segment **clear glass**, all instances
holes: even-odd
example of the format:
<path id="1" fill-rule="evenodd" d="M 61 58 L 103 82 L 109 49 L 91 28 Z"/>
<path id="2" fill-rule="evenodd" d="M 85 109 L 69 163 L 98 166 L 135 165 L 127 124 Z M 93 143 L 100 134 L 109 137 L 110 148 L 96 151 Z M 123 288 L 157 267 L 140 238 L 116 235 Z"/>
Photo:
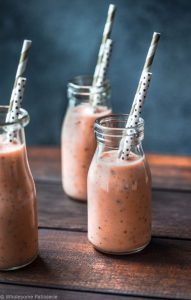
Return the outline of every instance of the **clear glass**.
<path id="1" fill-rule="evenodd" d="M 111 90 L 109 82 L 105 81 L 103 85 L 99 87 L 95 87 L 91 86 L 93 78 L 90 76 L 78 76 L 69 82 L 68 87 L 68 97 L 69 103 L 65 118 L 63 123 L 61 137 L 62 159 L 62 181 L 63 187 L 67 195 L 77 200 L 86 201 L 87 199 L 87 175 L 90 164 L 96 148 L 96 142 L 93 127 L 95 120 L 99 117 L 111 114 L 111 106 L 110 102 Z M 98 101 L 98 106 L 94 107 L 93 103 L 95 99 Z"/>
<path id="2" fill-rule="evenodd" d="M 97 119 L 94 126 L 97 140 L 97 148 L 90 166 L 88 176 L 88 238 L 95 248 L 102 252 L 112 254 L 127 254 L 137 252 L 146 247 L 150 241 L 151 237 L 151 173 L 142 148 L 142 142 L 144 135 L 144 121 L 140 118 L 138 125 L 130 129 L 126 129 L 125 126 L 128 119 L 128 115 L 112 115 Z M 119 147 L 122 137 L 129 135 L 133 137 L 133 142 L 128 161 L 119 159 Z"/>
<path id="3" fill-rule="evenodd" d="M 18 117 L 18 121 L 10 123 L 6 123 L 6 118 L 8 107 L 0 106 L 0 270 L 13 270 L 27 265 L 33 261 L 36 257 L 38 252 L 38 231 L 37 220 L 36 197 L 36 192 L 34 183 L 31 172 L 29 167 L 26 149 L 24 128 L 29 122 L 29 115 L 25 110 L 21 109 Z"/>

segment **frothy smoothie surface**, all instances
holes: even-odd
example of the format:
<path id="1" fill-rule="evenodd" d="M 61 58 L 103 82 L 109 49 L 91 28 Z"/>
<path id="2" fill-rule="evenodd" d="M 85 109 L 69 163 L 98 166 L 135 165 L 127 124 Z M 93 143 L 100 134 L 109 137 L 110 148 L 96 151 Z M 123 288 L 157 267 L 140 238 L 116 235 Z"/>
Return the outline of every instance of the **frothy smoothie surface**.
<path id="1" fill-rule="evenodd" d="M 140 249 L 149 243 L 151 236 L 151 178 L 149 169 L 146 161 L 144 157 L 140 157 L 132 153 L 127 161 L 122 161 L 118 159 L 118 151 L 114 151 L 104 152 L 98 159 L 95 155 L 88 174 L 88 237 L 91 243 L 97 248 L 102 251 L 110 253 L 129 253 Z"/>
<path id="2" fill-rule="evenodd" d="M 88 103 L 86 103 L 75 107 L 69 108 L 66 115 L 62 131 L 62 172 L 63 186 L 67 194 L 72 197 L 76 199 L 83 200 L 87 200 L 87 175 L 90 164 L 96 148 L 96 142 L 93 128 L 95 120 L 99 117 L 111 114 L 111 110 L 106 107 L 101 106 L 97 108 L 96 112 L 94 112 L 92 106 Z"/>
<path id="3" fill-rule="evenodd" d="M 24 265 L 30 262 L 37 254 L 38 247 L 37 226 L 36 203 L 36 193 L 31 173 L 29 168 L 26 153 L 25 145 L 7 144 L 8 145 L 0 145 L 0 269 L 7 269 Z"/>

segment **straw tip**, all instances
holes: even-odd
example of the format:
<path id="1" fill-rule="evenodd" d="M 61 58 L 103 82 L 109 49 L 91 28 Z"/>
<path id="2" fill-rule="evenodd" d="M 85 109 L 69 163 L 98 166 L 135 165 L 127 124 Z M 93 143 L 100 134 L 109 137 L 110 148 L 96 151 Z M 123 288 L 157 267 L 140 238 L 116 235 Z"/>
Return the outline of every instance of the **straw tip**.
<path id="1" fill-rule="evenodd" d="M 24 42 L 26 44 L 31 45 L 32 44 L 32 40 L 29 40 L 25 39 Z"/>
<path id="2" fill-rule="evenodd" d="M 116 9 L 116 6 L 114 4 L 110 4 L 109 7 L 109 9 L 114 10 Z"/>
<path id="3" fill-rule="evenodd" d="M 162 35 L 158 32 L 154 32 L 153 35 L 158 36 Z"/>

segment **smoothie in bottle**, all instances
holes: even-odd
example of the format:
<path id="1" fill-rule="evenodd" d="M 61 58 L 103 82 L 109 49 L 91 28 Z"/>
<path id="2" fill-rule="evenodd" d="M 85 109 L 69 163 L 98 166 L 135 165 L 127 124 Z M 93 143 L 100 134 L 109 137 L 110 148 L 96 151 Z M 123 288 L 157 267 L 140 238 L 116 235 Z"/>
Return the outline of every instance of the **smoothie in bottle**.
<path id="1" fill-rule="evenodd" d="M 29 121 L 28 113 L 23 108 L 20 112 L 19 119 L 12 123 L 6 123 L 6 118 L 7 108 L 3 107 L 0 107 L 0 270 L 16 269 L 28 264 L 36 258 L 38 251 L 38 234 L 35 186 L 29 166 L 27 156 L 25 144 L 24 127 Z M 14 137 L 10 142 L 7 136 L 7 131 L 12 132 L 14 131 Z"/>
<path id="2" fill-rule="evenodd" d="M 98 119 L 95 124 L 95 128 L 98 144 L 96 151 L 89 170 L 88 179 L 88 239 L 97 249 L 103 252 L 117 254 L 126 254 L 136 252 L 141 250 L 150 242 L 151 236 L 151 177 L 149 167 L 143 152 L 141 144 L 143 137 L 144 124 L 142 118 L 136 128 L 133 128 L 131 135 L 136 136 L 128 160 L 123 161 L 119 160 L 118 155 L 119 145 L 127 119 L 127 115 L 112 115 L 107 117 Z"/>
<path id="3" fill-rule="evenodd" d="M 100 87 L 91 87 L 92 77 L 84 77 L 78 76 L 68 84 L 68 91 L 69 105 L 63 125 L 61 138 L 62 142 L 62 177 L 63 187 L 66 193 L 72 198 L 83 201 L 87 199 L 87 175 L 90 164 L 96 148 L 96 140 L 94 134 L 93 127 L 95 120 L 99 117 L 111 114 L 110 97 L 110 86 L 107 81 Z M 94 108 L 91 103 L 93 97 L 99 97 L 99 105 Z"/>

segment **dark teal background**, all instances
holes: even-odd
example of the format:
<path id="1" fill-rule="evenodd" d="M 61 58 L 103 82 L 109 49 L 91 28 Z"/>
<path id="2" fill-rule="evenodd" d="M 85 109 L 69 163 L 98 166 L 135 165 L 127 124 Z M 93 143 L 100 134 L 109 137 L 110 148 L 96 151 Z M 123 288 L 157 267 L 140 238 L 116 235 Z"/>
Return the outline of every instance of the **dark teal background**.
<path id="1" fill-rule="evenodd" d="M 35 145 L 60 144 L 60 129 L 67 103 L 65 94 L 67 80 L 76 75 L 93 73 L 108 7 L 110 1 L 98 0 L 0 0 L 0 104 L 8 104 L 16 70 L 23 39 L 32 39 L 33 43 L 30 54 L 26 75 L 28 80 L 23 105 L 29 112 L 31 117 L 31 122 L 27 129 L 27 143 Z M 117 0 L 112 2 L 117 5 L 117 12 L 112 37 L 115 43 L 109 72 L 113 93 L 112 100 L 114 112 L 128 112 L 135 92 L 153 31 L 157 31 L 162 33 L 159 47 L 156 54 L 152 70 L 153 76 L 151 85 L 144 109 L 143 114 L 146 123 L 144 147 L 146 151 L 155 152 L 181 154 L 191 154 L 191 75 L 191 0 Z"/>

